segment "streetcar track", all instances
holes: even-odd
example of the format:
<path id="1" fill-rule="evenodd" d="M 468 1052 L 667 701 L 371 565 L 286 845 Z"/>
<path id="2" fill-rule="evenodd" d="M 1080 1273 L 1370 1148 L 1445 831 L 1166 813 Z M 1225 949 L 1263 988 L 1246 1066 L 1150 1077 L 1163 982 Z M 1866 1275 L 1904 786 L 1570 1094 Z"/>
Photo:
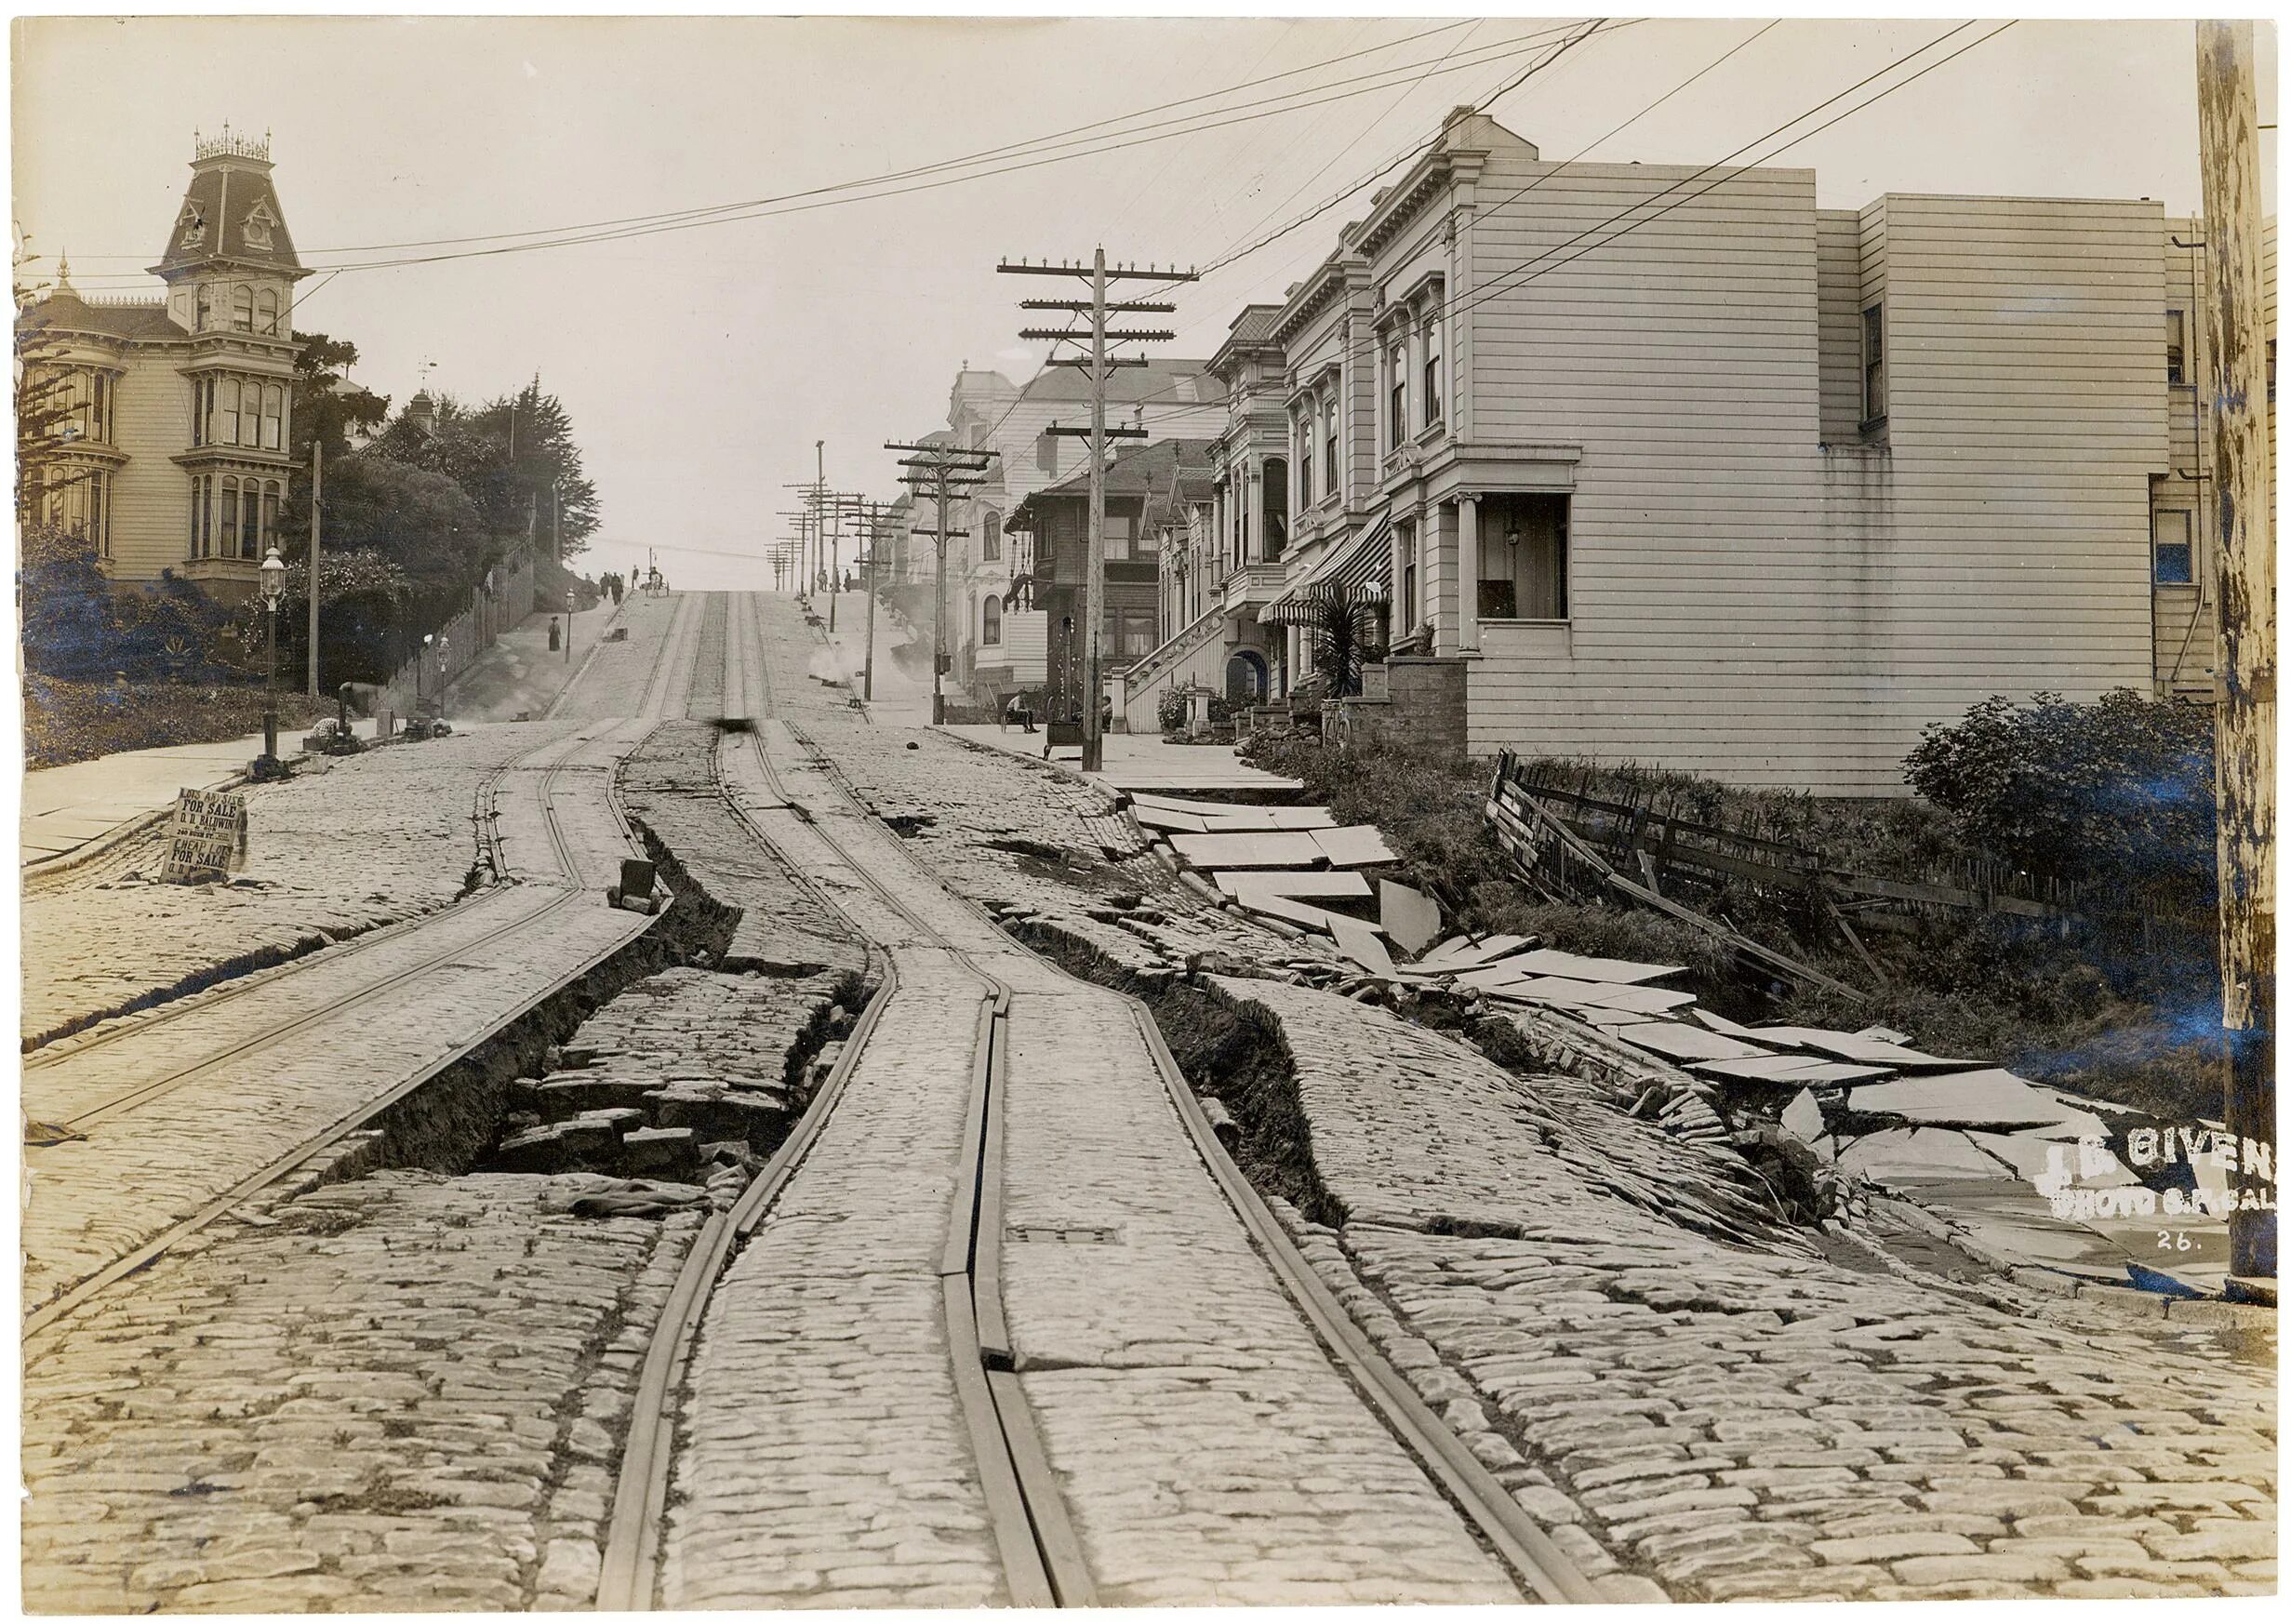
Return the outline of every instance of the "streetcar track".
<path id="1" fill-rule="evenodd" d="M 543 739 L 488 771 L 474 791 L 473 821 L 482 858 L 495 876 L 495 884 L 478 887 L 439 908 L 363 932 L 352 938 L 149 1006 L 112 1016 L 26 1052 L 20 1064 L 27 1076 L 128 1037 L 144 1035 L 180 1018 L 209 1012 L 293 972 L 340 965 L 347 959 L 385 946 L 404 936 L 448 919 L 483 902 L 510 880 L 491 805 L 501 782 L 530 757 L 556 745 L 571 749 L 596 736 Z"/>
<path id="2" fill-rule="evenodd" d="M 54 1324 L 116 1283 L 141 1273 L 185 1238 L 206 1228 L 260 1191 L 300 1170 L 328 1147 L 471 1057 L 561 991 L 629 945 L 633 937 L 608 943 L 488 1023 L 467 1042 L 380 1093 L 361 1100 L 322 1128 L 300 1138 L 294 1144 L 141 1243 L 87 1274 L 58 1288 L 47 1299 L 25 1313 L 20 1335 L 27 1338 Z M 573 844 L 558 819 L 550 788 L 569 764 L 563 758 L 543 767 L 538 800 L 539 814 L 565 880 L 549 902 L 478 939 L 434 957 L 411 975 L 435 969 L 511 930 L 527 927 L 592 889 Z M 375 984 L 266 1036 L 273 1043 L 325 1014 L 340 1012 L 406 978 Z M 566 743 L 566 756 L 633 725 L 607 724 L 567 741 L 549 740 L 504 765 L 497 779 L 529 755 L 556 743 Z M 633 831 L 615 792 L 606 798 L 619 840 L 633 845 Z M 219 1061 L 209 1061 L 165 1082 L 170 1089 Z M 139 1104 L 157 1096 L 147 1089 Z"/>
<path id="3" fill-rule="evenodd" d="M 344 994 L 271 1025 L 193 1063 L 118 1094 L 61 1119 L 62 1125 L 77 1129 L 110 1120 L 158 1098 L 232 1062 L 268 1048 L 410 980 L 453 965 L 453 961 L 477 952 L 508 935 L 536 924 L 580 895 L 582 883 L 578 863 L 556 821 L 548 790 L 566 765 L 563 758 L 544 766 L 539 799 L 564 882 L 526 882 L 553 895 L 541 906 L 520 912 L 473 939 L 455 942 L 404 968 L 359 985 Z M 479 899 L 474 897 L 452 910 L 423 915 L 393 927 L 357 938 L 347 954 L 327 961 L 328 968 L 429 925 Z M 127 1036 L 147 1033 L 164 1023 L 161 1019 L 131 1025 L 40 1062 L 27 1060 L 26 1072 L 47 1069 Z M 163 1006 L 174 1012 L 168 1019 L 206 1012 L 270 983 L 231 984 L 230 990 L 191 1007 Z M 495 781 L 529 755 L 561 743 L 566 758 L 600 736 L 591 734 L 538 745 L 498 771 Z M 304 968 L 315 967 L 306 960 L 295 961 Z"/>

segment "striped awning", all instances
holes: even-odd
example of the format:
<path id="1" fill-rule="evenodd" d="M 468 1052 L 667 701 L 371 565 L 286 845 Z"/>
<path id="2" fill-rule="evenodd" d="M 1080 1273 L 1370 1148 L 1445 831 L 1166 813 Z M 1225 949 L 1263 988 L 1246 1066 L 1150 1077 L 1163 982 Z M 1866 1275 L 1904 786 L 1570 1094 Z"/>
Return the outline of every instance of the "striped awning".
<path id="1" fill-rule="evenodd" d="M 1390 596 L 1392 526 L 1389 518 L 1380 519 L 1329 554 L 1305 580 L 1284 591 L 1259 613 L 1259 623 L 1302 623 L 1312 620 L 1335 588 L 1341 586 L 1353 603 L 1383 604 Z"/>

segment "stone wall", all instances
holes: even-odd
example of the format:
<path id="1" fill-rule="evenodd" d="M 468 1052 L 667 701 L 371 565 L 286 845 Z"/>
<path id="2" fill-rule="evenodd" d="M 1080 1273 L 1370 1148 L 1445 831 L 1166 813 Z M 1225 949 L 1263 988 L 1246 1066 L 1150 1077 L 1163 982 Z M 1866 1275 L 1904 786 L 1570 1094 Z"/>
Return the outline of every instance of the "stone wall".
<path id="1" fill-rule="evenodd" d="M 1466 749 L 1466 662 L 1458 658 L 1396 657 L 1385 662 L 1387 698 L 1359 697 L 1339 701 L 1325 736 L 1334 741 L 1358 743 L 1396 737 L 1459 755 Z"/>

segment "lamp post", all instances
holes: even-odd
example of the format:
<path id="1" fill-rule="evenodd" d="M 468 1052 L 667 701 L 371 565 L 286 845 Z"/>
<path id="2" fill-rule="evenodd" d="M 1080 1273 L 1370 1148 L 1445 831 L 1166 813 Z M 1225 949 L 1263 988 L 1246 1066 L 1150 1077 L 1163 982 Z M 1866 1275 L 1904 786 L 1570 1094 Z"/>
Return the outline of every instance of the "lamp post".
<path id="1" fill-rule="evenodd" d="M 256 777 L 264 779 L 278 772 L 278 723 L 276 700 L 276 639 L 278 612 L 283 600 L 286 569 L 275 546 L 272 546 L 259 569 L 260 590 L 266 607 L 267 639 L 266 704 L 264 714 L 264 750 L 262 758 L 256 765 Z"/>
<path id="2" fill-rule="evenodd" d="M 416 715 L 421 715 L 426 671 L 431 648 L 434 642 L 434 634 L 425 633 L 422 638 L 420 648 L 417 656 L 416 668 L 417 689 L 416 694 Z"/>

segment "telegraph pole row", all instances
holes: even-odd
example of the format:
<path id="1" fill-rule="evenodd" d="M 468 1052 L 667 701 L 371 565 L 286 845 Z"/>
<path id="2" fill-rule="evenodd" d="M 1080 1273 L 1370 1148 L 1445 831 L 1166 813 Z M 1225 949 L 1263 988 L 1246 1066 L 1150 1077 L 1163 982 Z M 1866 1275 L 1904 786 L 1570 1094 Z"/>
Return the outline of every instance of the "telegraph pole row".
<path id="1" fill-rule="evenodd" d="M 2206 322 L 2213 363 L 2212 401 L 2216 489 L 2213 520 L 2218 583 L 2216 732 L 2216 789 L 2227 1132 L 2246 1146 L 2276 1142 L 2273 1041 L 2275 948 L 2274 767 L 2276 663 L 2272 513 L 2269 499 L 2271 433 L 2266 362 L 2263 191 L 2258 137 L 2254 28 L 2249 21 L 2204 21 L 2197 25 L 2196 67 L 2204 233 L 2210 287 Z M 2228 1217 L 2230 1277 L 2274 1285 L 2277 1233 L 2271 1177 L 2254 1175 L 2247 1149 L 2229 1184 L 2237 1205 Z"/>
<path id="2" fill-rule="evenodd" d="M 914 454 L 901 459 L 899 467 L 916 471 L 900 477 L 918 495 L 929 494 L 937 504 L 937 526 L 929 530 L 916 529 L 913 533 L 933 538 L 937 558 L 932 652 L 933 679 L 932 725 L 944 725 L 943 676 L 947 669 L 945 575 L 946 543 L 952 535 L 966 535 L 969 532 L 949 530 L 949 505 L 955 497 L 982 485 L 989 463 L 999 455 L 992 449 L 966 449 L 953 446 L 886 442 L 884 448 Z"/>
<path id="3" fill-rule="evenodd" d="M 1092 291 L 1089 300 L 1026 300 L 1021 309 L 1062 311 L 1091 317 L 1087 334 L 1072 329 L 1022 328 L 1021 339 L 1057 343 L 1089 339 L 1088 356 L 1051 357 L 1047 365 L 1086 368 L 1091 384 L 1089 529 L 1082 609 L 1084 659 L 1082 688 L 1083 770 L 1095 772 L 1102 767 L 1099 706 L 1104 677 L 1102 635 L 1106 604 L 1104 541 L 1104 475 L 1108 438 L 1146 438 L 1143 429 L 1108 432 L 1105 423 L 1106 384 L 1112 368 L 1147 365 L 1141 356 L 1108 356 L 1108 343 L 1169 341 L 1175 332 L 1161 329 L 1107 330 L 1108 313 L 1168 313 L 1175 305 L 1148 301 L 1122 300 L 1108 304 L 1108 281 L 1140 281 L 1168 284 L 1198 280 L 1195 272 L 1128 267 L 1108 268 L 1101 246 L 1089 265 L 998 264 L 999 273 L 1087 277 Z"/>

